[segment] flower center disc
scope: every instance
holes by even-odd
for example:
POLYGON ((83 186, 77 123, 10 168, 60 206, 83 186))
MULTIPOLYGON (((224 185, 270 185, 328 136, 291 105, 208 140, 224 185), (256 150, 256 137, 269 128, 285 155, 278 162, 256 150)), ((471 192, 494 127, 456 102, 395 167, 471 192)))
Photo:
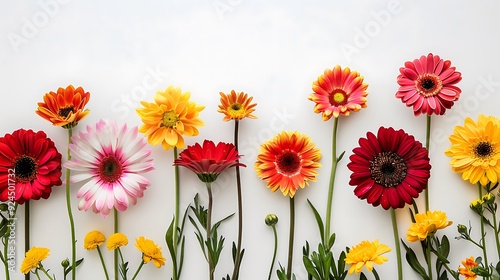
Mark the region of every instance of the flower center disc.
POLYGON ((235 103, 230 106, 229 107, 229 115, 233 118, 238 117, 243 113, 244 113, 243 107, 242 105, 238 103, 235 103))
POLYGON ((68 117, 69 114, 74 112, 73 110, 73 106, 68 106, 70 107, 60 108, 58 114, 60 115, 58 116, 64 117, 68 117))
POLYGON ((493 148, 490 142, 480 142, 475 146, 473 150, 475 155, 478 157, 482 158, 486 158, 490 156, 493 152, 493 148))
POLYGON ((102 160, 99 166, 98 171, 99 174, 101 179, 106 182, 111 183, 109 182, 114 182, 120 178, 123 172, 123 169, 121 164, 119 160, 114 156, 107 156, 102 159, 102 160))
POLYGON ((22 182, 28 182, 36 178, 38 168, 37 164, 33 158, 25 155, 23 155, 17 159, 14 166, 15 166, 15 173, 17 181, 22 182))
POLYGON ((163 114, 162 125, 168 128, 175 128, 176 124, 177 124, 178 120, 176 113, 173 111, 168 111, 163 114))
POLYGON ((297 174, 300 170, 301 163, 301 159, 298 154, 290 151, 285 151, 285 152, 278 156, 276 160, 276 165, 279 173, 280 173, 287 176, 292 176, 297 174))
POLYGON ((345 105, 347 102, 347 95, 344 90, 340 89, 334 89, 330 94, 329 101, 332 106, 338 106, 345 105))
POLYGON ((404 159, 392 151, 379 153, 370 164, 370 170, 371 176, 375 182, 385 187, 392 187, 398 185, 403 181, 407 174, 407 167, 404 159))
POLYGON ((418 93, 426 97, 434 96, 439 93, 442 88, 442 82, 440 78, 434 74, 426 73, 427 74, 420 75, 417 79, 415 83, 416 83, 416 88, 418 93))

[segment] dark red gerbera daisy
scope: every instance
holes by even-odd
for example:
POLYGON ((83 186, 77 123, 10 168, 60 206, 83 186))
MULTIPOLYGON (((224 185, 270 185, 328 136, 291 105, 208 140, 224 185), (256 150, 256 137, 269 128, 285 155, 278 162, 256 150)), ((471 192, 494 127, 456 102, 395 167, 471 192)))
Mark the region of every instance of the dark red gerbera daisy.
POLYGON ((375 206, 381 205, 384 209, 395 208, 401 208, 410 203, 425 189, 429 178, 431 166, 429 162, 428 151, 412 136, 401 130, 395 130, 391 127, 380 127, 376 136, 372 132, 367 132, 367 138, 359 138, 359 147, 352 150, 354 154, 350 156, 350 162, 347 166, 352 171, 349 184, 356 187, 354 191, 355 195, 375 206))

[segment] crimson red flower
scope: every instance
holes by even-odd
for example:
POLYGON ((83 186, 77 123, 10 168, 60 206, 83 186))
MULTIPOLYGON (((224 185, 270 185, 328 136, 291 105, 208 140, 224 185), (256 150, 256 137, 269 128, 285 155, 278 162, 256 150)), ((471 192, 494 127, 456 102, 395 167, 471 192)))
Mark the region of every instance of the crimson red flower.
POLYGON ((30 130, 19 129, 10 134, 0 137, 0 201, 14 201, 21 204, 29 200, 37 200, 41 198, 47 199, 50 195, 53 186, 58 186, 62 184, 61 177, 61 155, 57 150, 53 141, 42 131, 35 132, 30 130))
POLYGON ((413 106, 414 114, 416 117, 422 113, 429 115, 433 114, 443 115, 446 109, 450 109, 454 103, 460 97, 461 89, 454 85, 461 81, 461 73, 456 71, 449 60, 443 60, 437 55, 430 54, 416 59, 412 62, 408 61, 405 63, 405 67, 400 68, 400 74, 397 78, 397 82, 401 86, 395 96, 400 99, 409 107, 413 106))
POLYGON ((240 166, 247 167, 238 161, 240 157, 234 145, 230 143, 219 142, 216 146, 213 141, 208 140, 204 140, 203 144, 196 143, 195 145, 189 146, 179 154, 179 157, 174 161, 174 165, 177 165, 185 167, 196 173, 199 178, 202 182, 209 183, 215 181, 220 173, 229 168, 236 166, 240 166))
POLYGON ((380 127, 376 136, 370 132, 367 133, 367 138, 359 138, 359 147, 353 148, 353 153, 350 157, 351 162, 347 166, 352 171, 349 184, 356 187, 354 191, 355 195, 361 199, 365 199, 374 206, 381 205, 384 209, 393 208, 401 208, 405 206, 405 203, 412 204, 414 198, 418 197, 419 193, 425 189, 430 175, 430 170, 431 166, 429 162, 428 151, 412 136, 401 130, 395 130, 391 127, 388 128, 380 127))

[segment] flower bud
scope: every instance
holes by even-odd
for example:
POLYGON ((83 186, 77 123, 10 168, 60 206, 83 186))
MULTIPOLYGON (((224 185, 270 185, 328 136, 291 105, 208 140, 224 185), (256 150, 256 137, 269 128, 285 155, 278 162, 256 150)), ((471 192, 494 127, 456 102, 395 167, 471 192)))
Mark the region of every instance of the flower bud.
POLYGON ((460 234, 466 236, 468 235, 468 230, 467 226, 466 226, 462 224, 458 224, 457 229, 460 234))
POLYGON ((0 211, 3 211, 1 212, 6 211, 8 210, 8 205, 6 203, 2 203, 1 205, 0 203, 0 211))
POLYGON ((470 207, 473 211, 477 213, 481 213, 482 211, 482 205, 484 201, 481 199, 475 199, 477 200, 473 200, 470 204, 470 207))
POLYGON ((272 226, 276 225, 278 221, 278 217, 274 214, 268 214, 265 219, 265 221, 266 225, 271 226, 272 226))
POLYGON ((485 194, 482 198, 483 202, 487 204, 493 204, 495 201, 495 197, 492 193, 489 193, 485 194))
POLYGON ((69 262, 68 258, 67 258, 62 261, 61 262, 62 267, 65 269, 69 266, 70 263, 69 262))

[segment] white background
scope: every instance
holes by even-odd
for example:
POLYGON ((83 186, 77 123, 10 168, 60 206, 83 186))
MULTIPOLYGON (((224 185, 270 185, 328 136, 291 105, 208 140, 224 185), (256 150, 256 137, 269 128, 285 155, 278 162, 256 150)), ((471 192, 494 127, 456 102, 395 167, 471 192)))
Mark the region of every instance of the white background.
MULTIPOLYGON (((197 137, 185 139, 188 145, 208 139, 232 142, 233 122, 224 123, 218 110, 219 92, 243 91, 255 97, 257 120, 242 120, 240 134, 241 152, 248 167, 242 171, 244 194, 244 227, 243 246, 246 250, 241 271, 241 279, 267 279, 273 244, 272 230, 263 223, 268 212, 278 214, 279 248, 278 261, 286 265, 288 230, 288 200, 279 193, 271 193, 256 175, 253 166, 259 145, 283 130, 296 130, 311 136, 323 154, 317 182, 296 194, 297 222, 294 269, 298 279, 306 279, 300 254, 306 239, 316 247, 319 236, 306 199, 310 199, 324 216, 330 165, 332 121, 324 122, 313 111, 314 104, 307 100, 313 81, 327 68, 332 68, 337 64, 359 71, 369 85, 368 108, 340 120, 337 151, 347 151, 337 173, 331 228, 337 233, 336 253, 361 241, 378 239, 394 248, 389 212, 371 206, 355 197, 349 184, 348 157, 360 138, 382 126, 402 128, 423 142, 425 138, 425 116, 414 117, 412 110, 395 98, 398 70, 404 63, 431 52, 451 61, 464 78, 459 84, 463 92, 461 98, 445 116, 433 117, 431 152, 432 175, 430 181, 431 208, 447 212, 454 225, 439 233, 448 235, 452 243, 451 267, 456 269, 463 258, 480 255, 479 251, 465 242, 454 240, 457 224, 472 221, 476 238, 479 224, 467 206, 476 196, 476 189, 453 173, 443 152, 450 145, 448 139, 454 126, 462 124, 466 115, 476 119, 479 113, 498 116, 500 77, 497 66, 500 22, 497 13, 499 6, 496 1, 321 1, 203 0, 173 1, 101 1, 42 0, 38 1, 2 1, 0 11, 0 90, 3 100, 0 104, 1 135, 21 128, 43 130, 54 140, 61 153, 66 154, 66 131, 53 126, 35 114, 37 104, 46 92, 72 84, 91 92, 90 115, 76 128, 76 132, 104 117, 134 126, 142 124, 135 112, 140 100, 152 101, 155 91, 173 85, 192 93, 192 100, 207 107, 200 115, 206 124, 197 137)), ((152 184, 135 206, 120 215, 120 230, 131 239, 124 252, 132 274, 138 264, 140 254, 133 246, 134 238, 143 235, 161 245, 168 264, 159 270, 150 263, 143 268, 140 279, 170 279, 171 261, 164 240, 165 230, 173 215, 173 154, 152 146, 156 169, 147 175, 152 184)), ((51 248, 51 255, 43 264, 62 279, 59 262, 70 254, 70 235, 64 197, 64 186, 54 188, 50 199, 32 202, 32 245, 51 248)), ((90 212, 77 212, 76 186, 73 188, 73 203, 77 228, 78 256, 86 259, 78 271, 79 279, 103 279, 97 253, 85 251, 82 246, 85 233, 98 228, 108 237, 112 232, 112 216, 105 219, 90 212)), ((187 242, 183 279, 206 279, 206 265, 193 232, 194 228, 189 223, 185 231, 187 242)), ((235 181, 231 172, 222 176, 215 189, 215 220, 236 211, 235 181)), ((217 280, 232 270, 229 246, 236 239, 237 221, 236 216, 222 226, 220 231, 226 238, 226 246, 216 273, 217 280)), ((206 203, 205 187, 191 172, 181 169, 181 208, 185 208, 197 192, 206 203)), ((388 254, 389 261, 377 269, 382 279, 395 279, 396 260, 394 250, 388 254)), ((400 235, 404 238, 409 221, 407 209, 397 210, 400 235)), ((23 222, 19 221, 17 231, 19 266, 23 255, 23 222)), ((418 279, 404 260, 405 279, 418 279)), ((112 271, 112 254, 103 247, 108 269, 112 271)), ((497 261, 492 246, 490 261, 497 261)), ((22 275, 16 272, 12 279, 22 279, 22 275)), ((21 207, 19 219, 25 214, 21 207)))

